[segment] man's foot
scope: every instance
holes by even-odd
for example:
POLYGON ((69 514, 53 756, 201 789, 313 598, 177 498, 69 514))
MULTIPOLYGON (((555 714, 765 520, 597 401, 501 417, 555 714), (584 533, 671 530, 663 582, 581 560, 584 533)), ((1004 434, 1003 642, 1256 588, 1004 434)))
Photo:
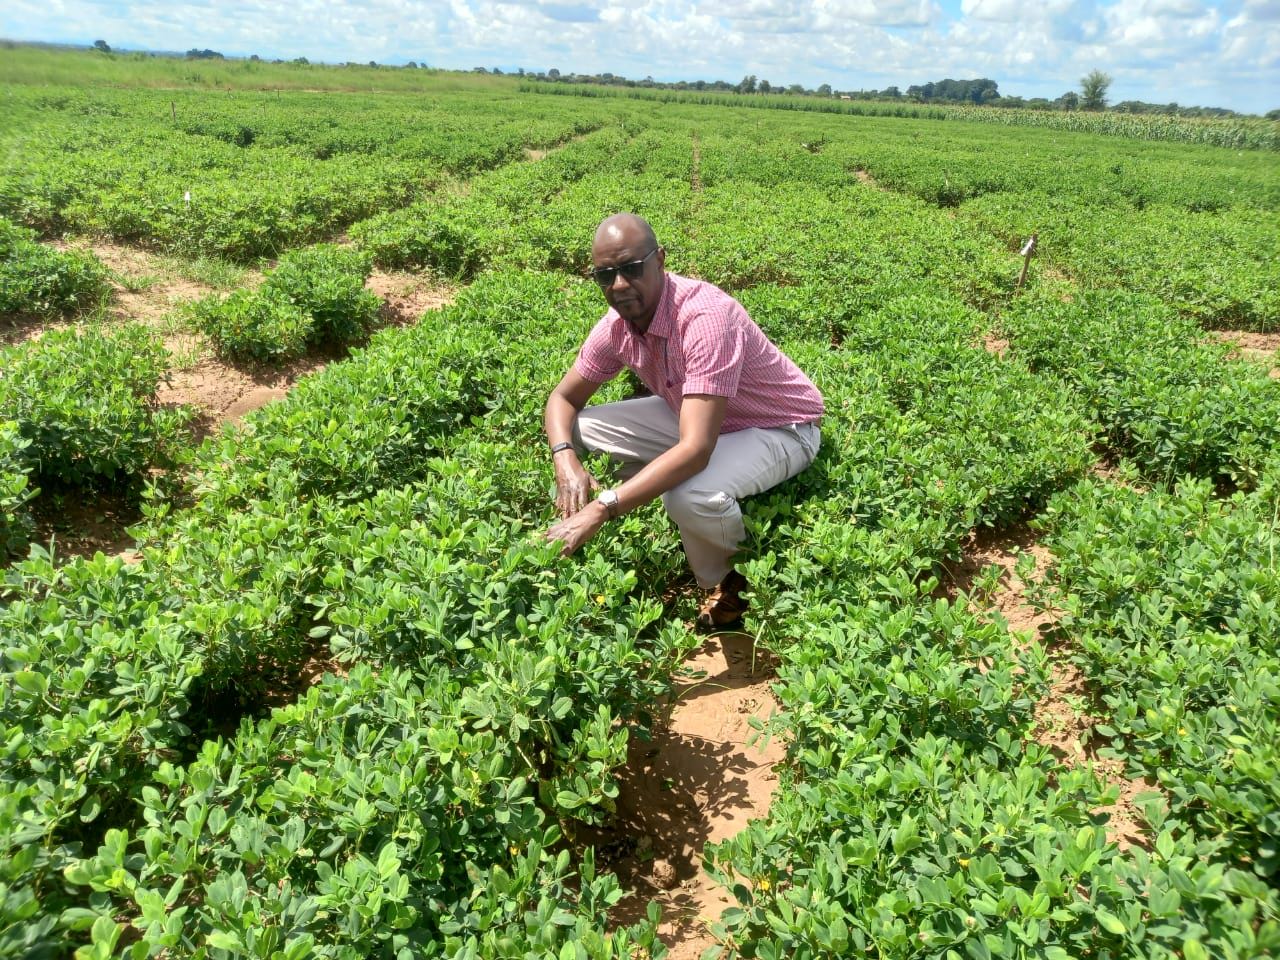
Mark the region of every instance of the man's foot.
POLYGON ((743 614, 748 606, 748 602, 740 597, 740 593, 749 589, 746 579, 736 571, 731 570, 716 588, 708 594, 701 605, 696 622, 698 629, 706 631, 732 628, 740 625, 743 614))

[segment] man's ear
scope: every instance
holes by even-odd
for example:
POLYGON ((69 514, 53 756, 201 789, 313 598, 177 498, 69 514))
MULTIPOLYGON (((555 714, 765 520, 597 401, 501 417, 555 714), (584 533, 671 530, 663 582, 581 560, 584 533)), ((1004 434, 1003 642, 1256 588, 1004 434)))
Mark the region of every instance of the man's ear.
POLYGON ((659 245, 657 255, 657 261, 660 269, 665 267, 665 246, 659 245))

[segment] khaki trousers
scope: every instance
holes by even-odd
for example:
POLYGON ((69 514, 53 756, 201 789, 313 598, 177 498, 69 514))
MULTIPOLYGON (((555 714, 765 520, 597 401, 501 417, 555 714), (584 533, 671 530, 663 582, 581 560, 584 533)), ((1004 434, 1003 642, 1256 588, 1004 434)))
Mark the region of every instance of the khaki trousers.
MULTIPOLYGON (((763 492, 808 468, 820 446, 820 431, 816 424, 808 423, 775 428, 752 428, 721 434, 706 469, 661 496, 667 513, 677 524, 690 566, 701 588, 714 588, 732 568, 731 559, 746 536, 738 499, 763 492)), ((661 397, 652 396, 586 407, 577 417, 573 439, 579 451, 604 452, 618 463, 620 479, 627 479, 679 441, 678 419, 661 397)))

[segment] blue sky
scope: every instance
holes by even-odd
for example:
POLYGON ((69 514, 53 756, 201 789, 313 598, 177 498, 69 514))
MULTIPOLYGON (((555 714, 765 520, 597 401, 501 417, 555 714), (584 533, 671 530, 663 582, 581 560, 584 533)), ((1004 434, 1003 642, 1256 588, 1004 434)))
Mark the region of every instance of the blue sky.
POLYGON ((989 77, 1007 94, 1054 97, 1079 86, 1080 76, 1097 67, 1114 77, 1109 99, 1223 106, 1256 113, 1280 107, 1280 0, 920 0, 739 0, 729 3, 653 0, 327 0, 196 2, 141 0, 5 0, 0 11, 0 37, 86 44, 102 38, 115 47, 179 50, 208 47, 232 55, 399 64, 410 60, 446 68, 498 67, 595 73, 607 71, 636 78, 737 80, 750 73, 780 85, 796 83, 851 89, 905 86, 939 79, 989 77))

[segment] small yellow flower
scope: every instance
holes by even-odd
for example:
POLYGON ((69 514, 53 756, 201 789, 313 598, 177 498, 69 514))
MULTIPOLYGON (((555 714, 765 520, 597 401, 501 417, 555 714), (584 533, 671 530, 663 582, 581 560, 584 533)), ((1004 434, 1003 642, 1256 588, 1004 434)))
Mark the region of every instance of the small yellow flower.
POLYGON ((595 596, 595 602, 599 605, 604 605, 606 601, 606 597, 602 594, 595 596))
POLYGON ((765 892, 769 892, 771 888, 771 881, 767 878, 761 878, 758 883, 759 889, 765 892))
POLYGON ((967 868, 971 862, 969 858, 959 858, 958 861, 959 865, 963 868, 967 868))
POLYGON ((509 853, 513 856, 517 856, 519 853, 519 846, 513 844, 509 846, 509 853))
POLYGON ((1178 736, 1186 736, 1187 732, 1186 728, 1179 727, 1178 732, 1178 736))

